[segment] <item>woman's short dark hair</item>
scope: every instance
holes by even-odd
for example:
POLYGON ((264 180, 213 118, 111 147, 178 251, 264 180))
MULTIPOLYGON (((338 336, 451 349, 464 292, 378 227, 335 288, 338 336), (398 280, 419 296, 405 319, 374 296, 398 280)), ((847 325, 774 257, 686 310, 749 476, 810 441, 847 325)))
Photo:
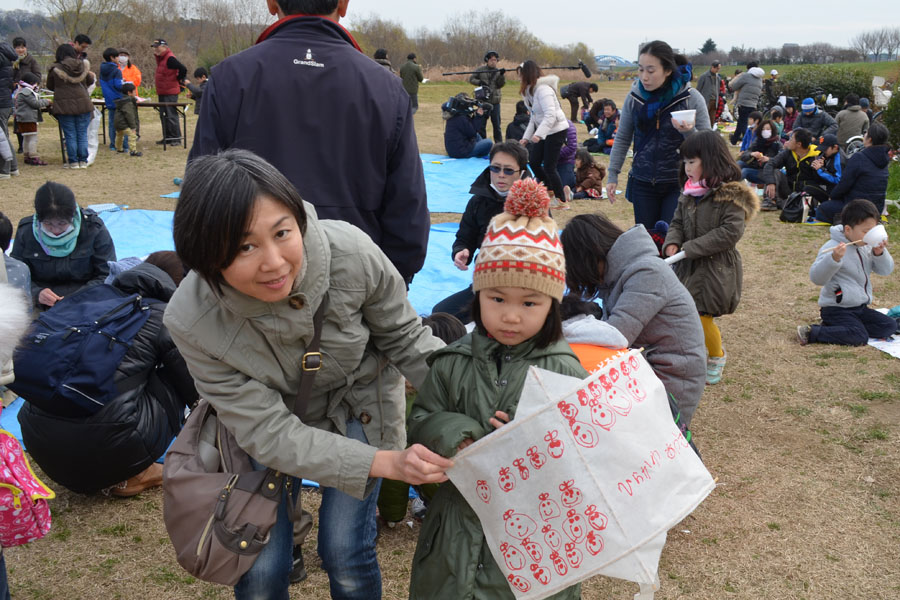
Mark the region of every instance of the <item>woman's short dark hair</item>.
POLYGON ((327 15, 332 13, 338 8, 338 0, 276 0, 284 15, 302 14, 311 15, 327 15))
POLYGON ((27 44, 25 38, 21 37, 15 37, 12 42, 12 44, 14 48, 23 47, 27 47, 27 44))
POLYGON ((386 50, 382 48, 378 48, 374 53, 373 57, 375 58, 373 59, 386 59, 387 57, 387 52, 386 50))
POLYGON ((866 199, 854 199, 847 203, 842 210, 840 217, 842 225, 846 226, 853 227, 869 219, 874 219, 877 225, 880 218, 880 214, 876 206, 870 201, 866 199))
POLYGON ((42 221, 54 219, 73 220, 76 214, 77 206, 75 196, 70 188, 57 182, 48 181, 36 190, 34 202, 35 212, 38 221, 42 221))
MULTIPOLYGON (((707 187, 714 188, 724 183, 742 180, 742 173, 724 140, 717 130, 704 130, 687 137, 682 143, 680 149, 681 159, 688 159, 699 158, 701 161, 702 175, 707 187)), ((680 181, 683 186, 687 178, 683 160, 680 167, 680 181)))
POLYGON ((255 203, 263 195, 283 204, 293 213, 302 234, 305 234, 307 219, 303 201, 296 189, 274 166, 250 151, 238 149, 230 149, 215 155, 199 157, 190 162, 186 170, 173 221, 173 235, 176 251, 187 268, 194 270, 219 293, 222 280, 221 271, 229 266, 237 255, 251 220, 255 203))
POLYGON ((78 54, 74 47, 69 44, 63 44, 58 46, 55 53, 55 60, 58 64, 67 58, 77 58, 78 54))
POLYGON ((563 230, 560 238, 563 245, 566 262, 566 283, 569 289, 584 299, 589 300, 597 298, 605 280, 599 269, 601 263, 605 265, 609 251, 623 231, 602 213, 578 215, 572 218, 563 230))
POLYGON ((489 159, 492 160, 497 153, 502 152, 515 158, 520 169, 524 170, 527 168, 529 157, 528 151, 517 141, 508 140, 508 141, 495 143, 492 147, 489 154, 489 159))
MULTIPOLYGON (((560 302, 555 298, 551 298, 551 304, 549 312, 545 321, 542 327, 534 337, 535 344, 537 348, 544 348, 563 338, 562 321, 560 314, 560 302)), ((484 326, 481 316, 480 309, 480 294, 482 290, 479 290, 475 295, 470 311, 471 316, 479 332, 487 337, 488 333, 484 326)))
POLYGON ((885 145, 888 140, 888 129, 881 123, 877 122, 873 122, 868 129, 867 135, 873 145, 885 145))
POLYGON ((117 48, 108 47, 103 51, 102 56, 104 61, 111 62, 116 62, 119 52, 117 48))
POLYGON ((657 58, 660 62, 664 71, 671 71, 667 77, 666 84, 670 83, 673 77, 680 75, 680 71, 676 56, 671 46, 666 42, 659 40, 654 40, 642 46, 639 51, 639 55, 648 54, 657 58))
POLYGON ((531 93, 538 78, 544 75, 539 65, 533 60, 528 59, 524 62, 519 69, 521 81, 519 93, 524 96, 527 92, 531 93))

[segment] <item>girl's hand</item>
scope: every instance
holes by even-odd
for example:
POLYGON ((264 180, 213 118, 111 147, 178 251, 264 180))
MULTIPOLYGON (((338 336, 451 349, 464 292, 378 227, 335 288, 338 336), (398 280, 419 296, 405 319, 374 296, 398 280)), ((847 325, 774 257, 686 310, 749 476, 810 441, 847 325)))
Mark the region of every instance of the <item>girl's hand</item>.
POLYGON ((466 271, 468 268, 468 261, 470 254, 469 249, 463 249, 457 253, 454 257, 454 264, 459 270, 466 271))
POLYGON ((445 470, 453 466, 452 461, 432 452, 420 444, 415 444, 402 451, 394 451, 380 450, 376 452, 369 474, 372 477, 380 477, 403 481, 415 485, 427 483, 439 483, 448 480, 445 470))
POLYGON ((668 257, 672 256, 678 252, 678 246, 675 244, 670 244, 665 247, 664 252, 667 257, 668 257))
POLYGON ((56 302, 63 299, 63 297, 58 295, 49 288, 43 288, 39 293, 38 299, 41 304, 50 307, 54 306, 56 302))
POLYGON ((531 138, 531 142, 536 143, 540 142, 541 140, 541 138, 539 136, 535 135, 531 138))
POLYGON ((489 419, 490 424, 497 429, 508 423, 510 419, 507 413, 500 411, 496 411, 494 416, 489 419))
POLYGON ((608 198, 609 204, 614 204, 616 197, 616 191, 617 183, 608 183, 606 187, 608 198))
POLYGON ((832 253, 833 260, 836 262, 840 262, 846 253, 846 249, 847 245, 845 243, 841 243, 835 247, 832 253))

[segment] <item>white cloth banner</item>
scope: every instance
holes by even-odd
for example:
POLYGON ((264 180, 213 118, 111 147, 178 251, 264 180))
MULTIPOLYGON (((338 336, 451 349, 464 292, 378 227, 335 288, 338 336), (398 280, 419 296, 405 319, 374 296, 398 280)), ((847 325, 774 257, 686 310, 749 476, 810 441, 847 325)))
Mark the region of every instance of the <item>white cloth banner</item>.
POLYGON ((490 549, 518 599, 539 600, 599 573, 644 584, 655 584, 659 558, 669 529, 695 509, 714 487, 713 479, 673 422, 664 386, 637 350, 613 358, 584 381, 531 367, 514 420, 457 454, 448 475, 479 517, 490 549))

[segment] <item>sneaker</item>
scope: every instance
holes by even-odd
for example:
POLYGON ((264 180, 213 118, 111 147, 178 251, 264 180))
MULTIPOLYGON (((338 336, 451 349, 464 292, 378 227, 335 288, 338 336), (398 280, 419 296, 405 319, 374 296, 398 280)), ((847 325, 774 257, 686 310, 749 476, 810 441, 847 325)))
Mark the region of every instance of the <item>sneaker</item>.
POLYGON ((801 325, 797 327, 797 334, 800 344, 806 346, 809 342, 809 338, 811 331, 811 325, 801 325))
POLYGON ((570 210, 571 208, 570 203, 567 201, 563 202, 559 202, 557 208, 560 210, 570 210))
POLYGON ((71 163, 65 162, 64 164, 63 162, 62 168, 66 169, 77 168, 77 164, 75 163, 71 163))
POLYGON ((88 163, 86 162, 79 162, 76 168, 85 169, 89 168, 88 167, 88 163))
POLYGON ((554 197, 556 196, 551 196, 550 207, 551 209, 560 207, 560 202, 554 197))
POLYGON ((13 170, 11 170, 9 174, 14 177, 16 177, 20 175, 20 171, 17 169, 13 170))
POLYGON ((130 156, 135 157, 140 157, 142 156, 142 152, 136 151, 131 151, 130 154, 130 156))
POLYGON ((424 520, 427 510, 427 505, 420 497, 416 497, 411 501, 410 506, 410 511, 413 517, 419 520, 424 520))
POLYGON ((11 177, 11 175, 10 174, 0 173, 0 179, 10 179, 11 177))
POLYGON ((156 145, 165 145, 167 142, 166 138, 155 142, 156 145))
POLYGON ((769 199, 764 199, 759 210, 764 211, 773 211, 778 210, 776 203, 769 199))
POLYGON ((721 381, 722 375, 726 362, 727 354, 720 357, 708 357, 707 362, 707 368, 706 385, 716 385, 721 381))
POLYGON ((571 201, 572 199, 572 191, 570 187, 565 185, 563 189, 565 201, 567 203, 571 201))
POLYGON ((23 148, 21 147, 19 147, 17 151, 17 154, 23 154, 23 148))
POLYGON ((296 544, 293 548, 293 564, 290 576, 290 583, 298 583, 304 581, 309 576, 306 570, 302 553, 302 546, 296 544))
POLYGON ((137 475, 117 484, 110 489, 110 494, 119 497, 129 497, 134 496, 147 489, 162 485, 163 479, 163 465, 154 462, 146 469, 137 475))

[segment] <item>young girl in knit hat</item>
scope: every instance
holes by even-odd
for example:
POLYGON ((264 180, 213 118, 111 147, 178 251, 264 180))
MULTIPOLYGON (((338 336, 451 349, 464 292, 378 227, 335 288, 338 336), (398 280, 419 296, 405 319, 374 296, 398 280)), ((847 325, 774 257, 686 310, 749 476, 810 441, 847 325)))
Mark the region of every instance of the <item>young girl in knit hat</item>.
MULTIPOLYGON (((544 186, 529 178, 512 184, 502 213, 492 219, 476 259, 473 279, 474 303, 472 308, 475 330, 455 343, 430 355, 431 369, 413 405, 409 420, 408 443, 420 443, 447 458, 513 419, 528 369, 531 365, 570 376, 585 377, 587 373, 563 338, 559 308, 565 287, 565 260, 555 221, 547 215, 550 199, 544 186)), ((478 518, 451 481, 442 485, 430 503, 414 555, 410 587, 410 599, 515 598, 509 584, 493 558, 478 518)), ((580 584, 551 596, 556 599, 580 598, 580 584)))

